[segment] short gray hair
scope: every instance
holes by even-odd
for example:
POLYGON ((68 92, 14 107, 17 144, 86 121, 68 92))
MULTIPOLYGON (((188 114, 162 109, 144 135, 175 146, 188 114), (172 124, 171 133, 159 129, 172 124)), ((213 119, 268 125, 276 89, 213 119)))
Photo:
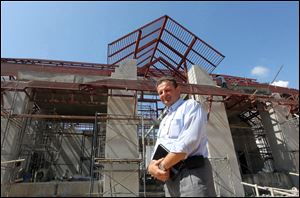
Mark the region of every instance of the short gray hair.
POLYGON ((178 84, 175 78, 171 76, 166 76, 159 78, 156 83, 156 88, 163 82, 168 81, 172 83, 175 88, 179 85, 178 84))

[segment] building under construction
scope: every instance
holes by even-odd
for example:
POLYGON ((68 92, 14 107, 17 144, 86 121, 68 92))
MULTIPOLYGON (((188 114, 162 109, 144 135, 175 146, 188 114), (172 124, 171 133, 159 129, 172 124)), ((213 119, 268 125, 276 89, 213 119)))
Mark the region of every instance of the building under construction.
POLYGON ((255 79, 219 74, 226 80, 227 89, 216 85, 214 69, 222 62, 225 56, 170 17, 164 16, 108 44, 107 64, 75 62, 52 60, 9 58, 1 58, 1 196, 94 196, 98 197, 125 196, 164 196, 162 183, 152 178, 146 171, 155 142, 162 111, 164 107, 160 101, 155 88, 155 81, 160 77, 168 75, 176 77, 180 83, 183 99, 193 98, 204 105, 208 114, 207 132, 209 145, 209 158, 213 167, 213 174, 217 195, 226 197, 267 195, 274 196, 299 196, 299 90, 258 83, 255 79))

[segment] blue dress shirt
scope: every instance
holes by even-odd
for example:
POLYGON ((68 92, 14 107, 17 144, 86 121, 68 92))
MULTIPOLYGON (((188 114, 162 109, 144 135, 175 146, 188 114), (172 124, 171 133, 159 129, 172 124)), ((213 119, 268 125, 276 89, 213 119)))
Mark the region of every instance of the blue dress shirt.
POLYGON ((184 100, 180 98, 171 106, 167 109, 167 113, 161 122, 158 132, 158 138, 155 145, 154 152, 159 144, 161 144, 165 146, 170 152, 176 153, 183 152, 187 154, 186 157, 197 155, 203 155, 204 157, 208 157, 207 144, 206 126, 207 120, 207 114, 201 105, 192 99, 184 100))

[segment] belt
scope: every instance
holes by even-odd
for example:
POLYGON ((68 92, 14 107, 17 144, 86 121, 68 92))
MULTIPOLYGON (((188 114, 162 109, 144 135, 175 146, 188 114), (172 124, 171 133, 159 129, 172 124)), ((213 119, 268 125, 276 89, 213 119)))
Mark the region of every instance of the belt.
POLYGON ((190 169, 199 168, 203 166, 206 158, 205 158, 201 155, 199 156, 193 156, 189 157, 185 160, 182 161, 181 169, 185 168, 190 169))
POLYGON ((178 172, 185 168, 190 169, 199 168, 203 166, 206 158, 205 158, 201 155, 195 155, 197 156, 193 156, 189 157, 186 159, 179 162, 172 167, 172 170, 173 168, 175 172, 178 172))
POLYGON ((201 155, 199 156, 193 156, 189 157, 186 159, 181 161, 176 164, 171 168, 172 176, 178 175, 178 173, 182 170, 186 168, 187 169, 192 169, 199 168, 203 166, 204 166, 206 158, 205 158, 201 155))

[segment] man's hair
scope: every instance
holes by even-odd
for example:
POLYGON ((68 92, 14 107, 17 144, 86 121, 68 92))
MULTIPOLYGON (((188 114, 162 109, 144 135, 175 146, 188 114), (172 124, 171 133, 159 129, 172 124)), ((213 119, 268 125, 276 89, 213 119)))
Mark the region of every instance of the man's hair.
POLYGON ((161 78, 157 80, 156 84, 156 88, 163 82, 168 81, 172 83, 175 88, 178 86, 177 82, 175 78, 170 76, 163 76, 165 77, 161 77, 161 78))

